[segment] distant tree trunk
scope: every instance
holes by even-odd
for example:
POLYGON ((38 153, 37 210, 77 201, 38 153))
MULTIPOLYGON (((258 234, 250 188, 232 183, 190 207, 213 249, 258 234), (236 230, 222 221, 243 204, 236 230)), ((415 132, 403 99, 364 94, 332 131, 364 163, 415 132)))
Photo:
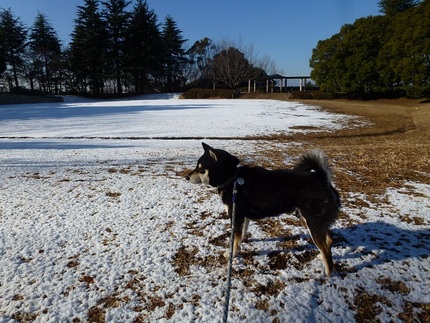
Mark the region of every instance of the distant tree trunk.
POLYGON ((15 85, 18 89, 19 85, 17 71, 16 64, 14 60, 12 63, 13 72, 14 76, 15 85))
POLYGON ((117 84, 117 93, 121 94, 123 93, 122 89, 121 78, 118 76, 116 80, 117 84))

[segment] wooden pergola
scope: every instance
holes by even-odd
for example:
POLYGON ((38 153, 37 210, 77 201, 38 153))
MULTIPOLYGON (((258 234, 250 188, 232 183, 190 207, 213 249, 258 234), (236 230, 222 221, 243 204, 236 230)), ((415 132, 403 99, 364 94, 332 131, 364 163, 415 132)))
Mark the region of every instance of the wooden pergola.
MULTIPOLYGON (((274 85, 275 80, 279 80, 280 87, 280 93, 282 93, 284 88, 286 89, 287 87, 288 80, 295 79, 299 79, 300 81, 300 91, 306 91, 306 80, 311 78, 309 77, 311 76, 285 76, 278 74, 274 74, 262 79, 266 81, 266 93, 273 92, 274 92, 274 88, 273 83, 274 85)), ((255 93, 256 91, 257 81, 260 81, 256 79, 254 80, 249 80, 248 83, 248 93, 251 93, 251 87, 253 81, 253 92, 255 93)))

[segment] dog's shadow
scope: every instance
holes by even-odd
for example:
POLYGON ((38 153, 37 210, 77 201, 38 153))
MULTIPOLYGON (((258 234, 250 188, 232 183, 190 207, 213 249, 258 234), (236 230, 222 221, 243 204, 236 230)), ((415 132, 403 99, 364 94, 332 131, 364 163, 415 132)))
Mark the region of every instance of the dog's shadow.
POLYGON ((371 268, 375 266, 390 262, 410 259, 411 258, 427 258, 430 252, 430 231, 421 229, 413 230, 400 227, 396 225, 384 222, 369 222, 359 224, 343 229, 334 230, 335 238, 335 242, 334 247, 345 250, 343 254, 338 256, 339 260, 344 259, 361 259, 358 264, 353 265, 353 269, 358 271, 364 268, 371 268))
MULTIPOLYGON (((406 260, 412 258, 427 258, 430 253, 430 231, 421 229, 413 230, 402 228, 393 224, 382 222, 368 222, 354 225, 350 227, 332 230, 333 238, 334 260, 338 265, 337 271, 342 271, 355 272, 365 268, 371 268, 375 266, 394 261, 406 260), (345 259, 350 259, 352 264, 348 266, 342 265, 345 259)), ((259 255, 266 255, 272 258, 291 252, 295 253, 303 251, 310 253, 315 257, 318 253, 315 246, 311 243, 308 245, 289 248, 282 247, 276 250, 258 250, 259 255)), ((301 234, 292 236, 262 239, 249 238, 247 242, 252 244, 258 242, 278 242, 280 246, 285 242, 296 240, 303 238, 310 241, 310 236, 307 234, 301 234)))

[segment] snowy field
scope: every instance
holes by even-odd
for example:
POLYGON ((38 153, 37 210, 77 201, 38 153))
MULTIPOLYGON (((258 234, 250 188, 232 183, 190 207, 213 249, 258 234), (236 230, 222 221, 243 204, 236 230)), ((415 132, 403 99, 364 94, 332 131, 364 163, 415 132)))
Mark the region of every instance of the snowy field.
MULTIPOLYGON (((262 154, 261 146, 277 144, 280 151, 285 144, 248 139, 254 136, 321 130, 329 131, 354 125, 359 127, 360 121, 348 116, 330 114, 318 108, 290 102, 253 100, 181 100, 174 97, 148 96, 138 100, 116 101, 93 101, 70 97, 63 103, 0 106, 0 322, 21 321, 50 322, 160 322, 218 322, 222 319, 227 268, 227 259, 224 255, 229 245, 229 222, 214 189, 190 184, 182 176, 184 169, 192 169, 202 152, 201 139, 214 146, 245 155, 262 154)), ((370 316, 383 322, 399 322, 408 317, 417 322, 430 302, 430 234, 429 230, 430 186, 415 182, 409 182, 400 190, 388 189, 378 202, 368 200, 361 192, 348 192, 349 199, 342 211, 349 216, 349 223, 340 220, 333 227, 335 272, 331 278, 324 278, 322 262, 306 231, 294 215, 289 215, 250 225, 250 240, 243 245, 243 253, 234 263, 229 322, 353 322, 359 312, 372 310, 370 316), (283 236, 269 236, 267 226, 279 228, 283 236)), ((285 155, 285 164, 296 157, 285 155)))

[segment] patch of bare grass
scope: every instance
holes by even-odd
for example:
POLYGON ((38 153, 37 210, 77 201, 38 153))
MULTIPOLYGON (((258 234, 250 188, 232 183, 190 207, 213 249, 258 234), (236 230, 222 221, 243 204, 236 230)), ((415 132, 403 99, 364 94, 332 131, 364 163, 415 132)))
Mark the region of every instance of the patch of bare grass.
POLYGON ((341 192, 351 192, 362 193, 371 196, 383 194, 388 187, 397 188, 403 187, 405 181, 414 181, 430 184, 430 126, 430 103, 421 104, 418 100, 398 100, 362 101, 336 100, 328 101, 305 101, 304 103, 321 106, 331 112, 359 116, 367 122, 365 127, 356 127, 328 132, 312 132, 305 134, 266 136, 267 143, 264 154, 256 157, 256 163, 269 168, 281 167, 285 168, 285 155, 291 156, 293 160, 306 150, 317 147, 325 150, 334 169, 335 181, 341 192), (282 142, 289 144, 293 142, 301 142, 300 146, 286 145, 285 150, 280 150, 278 145, 282 142), (269 145, 275 141, 277 145, 269 145))

